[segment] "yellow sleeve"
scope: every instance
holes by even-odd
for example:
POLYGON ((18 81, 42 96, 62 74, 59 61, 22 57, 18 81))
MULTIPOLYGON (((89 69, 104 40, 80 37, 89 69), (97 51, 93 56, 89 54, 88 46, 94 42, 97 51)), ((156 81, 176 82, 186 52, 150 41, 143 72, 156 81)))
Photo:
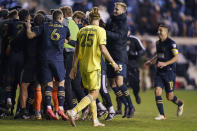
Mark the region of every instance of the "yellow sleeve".
POLYGON ((106 45, 106 31, 102 28, 101 28, 98 33, 98 41, 99 45, 103 45, 102 44, 106 45))

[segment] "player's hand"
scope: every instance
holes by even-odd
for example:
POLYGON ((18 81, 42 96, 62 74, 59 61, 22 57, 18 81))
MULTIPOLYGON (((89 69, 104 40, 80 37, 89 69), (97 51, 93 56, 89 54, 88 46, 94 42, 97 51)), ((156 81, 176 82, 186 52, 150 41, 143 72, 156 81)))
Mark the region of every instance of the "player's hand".
POLYGON ((65 43, 68 43, 68 41, 69 40, 65 39, 65 43))
POLYGON ((119 66, 115 63, 112 65, 115 71, 118 72, 119 72, 119 66))
POLYGON ((69 75, 70 79, 73 80, 75 79, 77 72, 77 68, 73 67, 71 70, 70 74, 69 75))
POLYGON ((157 65, 157 67, 162 68, 168 65, 164 62, 158 62, 157 65))
POLYGON ((149 60, 144 63, 144 67, 146 68, 152 64, 153 63, 149 60))

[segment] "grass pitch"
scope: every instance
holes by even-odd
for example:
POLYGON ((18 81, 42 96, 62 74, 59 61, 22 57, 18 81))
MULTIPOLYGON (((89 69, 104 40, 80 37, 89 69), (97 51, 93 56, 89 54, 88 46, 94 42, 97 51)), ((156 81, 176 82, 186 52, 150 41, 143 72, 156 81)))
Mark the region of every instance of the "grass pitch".
MULTIPOLYGON (((92 127, 92 122, 87 120, 85 121, 76 121, 77 127, 75 128, 71 126, 69 121, 65 121, 59 120, 60 121, 48 120, 43 120, 39 121, 31 120, 13 120, 8 118, 0 120, 0 131, 6 131, 10 130, 17 131, 30 131, 34 130, 47 131, 73 131, 77 130, 82 131, 92 131, 96 130, 109 131, 197 131, 197 91, 175 91, 175 94, 179 97, 177 98, 183 99, 185 103, 183 116, 179 117, 176 116, 177 106, 171 102, 167 101, 165 97, 165 92, 163 95, 164 105, 164 109, 167 119, 160 121, 154 121, 154 117, 158 115, 157 107, 155 103, 154 90, 150 90, 148 91, 140 93, 143 102, 139 105, 137 105, 131 91, 130 91, 133 102, 135 106, 136 110, 134 117, 130 119, 124 118, 124 119, 120 116, 116 116, 113 120, 108 122, 104 121, 104 118, 101 118, 101 122, 105 123, 106 127, 100 127, 98 128, 92 127)), ((115 97, 113 92, 110 92, 111 94, 114 106, 116 107, 115 97)))

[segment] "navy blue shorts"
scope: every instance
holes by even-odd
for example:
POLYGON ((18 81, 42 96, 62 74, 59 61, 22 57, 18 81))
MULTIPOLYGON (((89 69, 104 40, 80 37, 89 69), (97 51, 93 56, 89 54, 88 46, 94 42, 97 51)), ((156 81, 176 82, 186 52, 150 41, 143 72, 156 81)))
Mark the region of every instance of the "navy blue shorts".
POLYGON ((46 61, 48 62, 43 62, 41 66, 41 77, 42 75, 41 79, 42 83, 52 82, 51 81, 53 80, 53 76, 54 77, 56 81, 60 82, 65 79, 65 73, 64 62, 62 61, 46 61))
POLYGON ((24 62, 24 56, 22 52, 12 52, 8 60, 8 63, 6 69, 6 77, 11 78, 12 80, 16 80, 18 83, 22 80, 20 79, 21 77, 21 73, 23 68, 24 62))
POLYGON ((174 91, 175 85, 176 74, 172 71, 167 71, 165 72, 158 72, 156 73, 155 82, 155 87, 162 87, 160 88, 165 89, 166 93, 170 93, 170 92, 174 91))
POLYGON ((120 72, 119 70, 119 72, 115 72, 113 67, 108 63, 107 64, 107 77, 110 78, 114 78, 118 76, 121 76, 126 77, 127 73, 127 65, 121 62, 117 61, 116 63, 118 64, 120 72))
POLYGON ((38 64, 38 60, 35 58, 30 58, 29 56, 29 59, 25 61, 24 68, 22 74, 22 82, 27 83, 31 83, 37 81, 39 81, 38 76, 38 74, 40 70, 39 67, 40 69, 40 65, 38 64))

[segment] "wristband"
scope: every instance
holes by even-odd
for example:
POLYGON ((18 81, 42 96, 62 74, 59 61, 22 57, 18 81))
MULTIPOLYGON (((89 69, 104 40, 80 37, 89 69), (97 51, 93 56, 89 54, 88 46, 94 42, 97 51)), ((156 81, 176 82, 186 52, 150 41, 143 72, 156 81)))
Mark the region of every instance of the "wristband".
POLYGON ((111 63, 110 61, 110 65, 114 66, 116 63, 114 62, 111 63))

